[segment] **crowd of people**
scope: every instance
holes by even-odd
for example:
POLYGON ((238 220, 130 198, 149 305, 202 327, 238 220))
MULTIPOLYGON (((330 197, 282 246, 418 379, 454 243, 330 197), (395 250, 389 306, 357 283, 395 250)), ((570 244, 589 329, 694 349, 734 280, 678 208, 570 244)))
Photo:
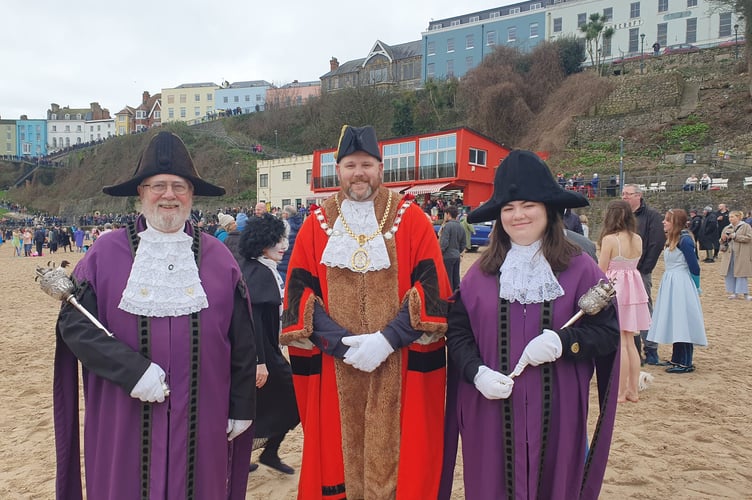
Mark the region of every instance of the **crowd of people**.
POLYGON ((289 432, 300 424, 303 429, 299 498, 451 498, 457 453, 462 453, 465 498, 597 498, 603 481, 618 403, 638 402, 646 362, 674 374, 694 372, 693 347, 707 345, 700 296, 701 250, 707 264, 723 256, 722 271, 729 299, 750 299, 747 280, 752 270, 752 229, 741 211, 706 206, 702 215, 674 208, 661 214, 647 205, 639 184, 621 186, 621 199, 608 203, 596 242, 590 240, 589 221, 575 210, 589 205, 587 191, 565 187, 534 152, 513 150, 496 171, 491 199, 466 214, 459 199, 418 201, 385 188, 381 155, 373 128, 344 126, 335 157, 340 189, 319 206, 226 207, 210 215, 193 206, 193 196, 222 196, 224 189, 201 178, 181 138, 170 132, 157 132, 144 150, 132 179, 102 189, 108 196, 138 196, 141 213, 82 216, 80 225, 30 224, 1 232, 24 255, 74 251, 85 253, 72 273, 77 301, 96 315, 106 332, 66 302, 57 321, 54 391, 59 498, 83 497, 80 456, 84 456, 87 498, 244 498, 249 477, 262 465, 285 475, 297 472, 278 452, 289 432), (488 245, 462 277, 458 269, 474 223, 493 223, 488 245), (84 451, 79 455, 78 364, 83 365, 84 451), (580 297, 607 293, 596 310, 581 316, 580 297), (665 267, 654 303, 651 275, 662 256, 665 267), (671 360, 659 359, 658 344, 672 344, 671 360), (433 226, 440 213, 444 222, 437 239, 433 226), (590 390, 597 390, 598 404, 589 409, 590 390), (588 429, 588 411, 595 411, 595 429, 588 429))

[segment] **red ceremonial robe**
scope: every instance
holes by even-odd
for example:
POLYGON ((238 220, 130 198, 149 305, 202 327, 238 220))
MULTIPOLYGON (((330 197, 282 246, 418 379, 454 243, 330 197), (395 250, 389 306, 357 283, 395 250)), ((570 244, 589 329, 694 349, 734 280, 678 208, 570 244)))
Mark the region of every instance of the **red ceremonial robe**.
POLYGON ((388 196, 392 197, 391 208, 383 232, 394 236, 385 240, 391 263, 390 269, 363 273, 322 265, 321 258, 328 241, 327 229, 333 227, 338 211, 332 196, 307 219, 299 231, 288 271, 281 343, 288 344, 299 411, 304 433, 303 458, 298 495, 299 499, 395 498, 399 500, 437 498, 443 452, 443 425, 446 366, 444 336, 446 329, 446 300, 451 292, 438 243, 430 221, 417 205, 382 187, 374 200, 375 218, 380 221, 386 209, 388 196), (332 319, 354 334, 371 333, 382 329, 394 319, 401 307, 407 304, 412 328, 423 334, 417 340, 391 354, 384 363, 371 373, 361 372, 315 347, 309 340, 313 330, 314 303, 322 304, 332 319))

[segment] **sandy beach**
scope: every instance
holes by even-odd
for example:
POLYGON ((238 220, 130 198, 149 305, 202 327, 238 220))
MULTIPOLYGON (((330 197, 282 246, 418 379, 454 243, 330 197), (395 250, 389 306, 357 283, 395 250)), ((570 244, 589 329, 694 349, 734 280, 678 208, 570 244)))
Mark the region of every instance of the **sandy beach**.
MULTIPOLYGON (((752 498, 752 456, 750 408, 752 404, 752 375, 750 321, 752 301, 727 300, 718 263, 702 265, 702 299, 709 346, 695 349, 696 372, 685 374, 667 374, 662 367, 647 366, 642 368, 656 376, 653 384, 640 395, 640 403, 624 403, 619 406, 609 462, 601 497, 608 500, 682 498, 687 499, 752 498)), ((52 399, 51 395, 54 348, 54 326, 59 304, 41 291, 33 279, 36 266, 46 264, 51 257, 15 258, 10 243, 0 245, 0 265, 3 332, 0 341, 2 380, 0 393, 0 499, 54 499, 55 456, 52 399)), ((297 475, 287 476, 262 466, 249 477, 248 499, 287 500, 296 498, 297 475)), ((281 453, 284 461, 299 470, 303 435, 298 427, 283 443, 281 453)), ((460 465, 456 474, 454 498, 464 499, 460 465)), ((64 258, 76 264, 82 254, 57 253, 53 258, 58 262, 64 258)), ((660 262, 653 276, 655 297, 663 267, 660 262)), ((660 358, 670 357, 671 346, 661 345, 660 358)), ((476 256, 471 254, 464 257, 463 267, 467 267, 476 256)))

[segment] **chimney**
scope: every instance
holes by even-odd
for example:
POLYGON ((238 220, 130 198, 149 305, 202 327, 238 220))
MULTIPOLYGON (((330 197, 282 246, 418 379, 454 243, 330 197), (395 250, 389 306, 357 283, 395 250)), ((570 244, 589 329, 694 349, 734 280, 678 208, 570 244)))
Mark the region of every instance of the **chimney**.
POLYGON ((148 102, 150 98, 150 94, 148 91, 144 91, 142 95, 142 104, 146 105, 148 102))
POLYGON ((333 57, 332 57, 330 61, 330 71, 334 71, 334 70, 338 69, 339 65, 337 58, 333 57))

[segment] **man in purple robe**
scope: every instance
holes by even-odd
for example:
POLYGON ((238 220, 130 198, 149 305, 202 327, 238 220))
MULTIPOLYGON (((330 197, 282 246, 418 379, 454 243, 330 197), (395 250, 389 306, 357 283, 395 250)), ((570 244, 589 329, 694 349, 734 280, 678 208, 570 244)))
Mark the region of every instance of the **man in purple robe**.
POLYGON ((618 384, 620 334, 615 304, 606 302, 600 311, 583 317, 570 326, 562 327, 579 310, 578 299, 605 277, 593 260, 564 236, 561 209, 588 205, 583 195, 560 188, 546 165, 532 152, 515 150, 497 168, 492 199, 468 215, 469 222, 495 221, 488 248, 464 276, 448 315, 447 345, 449 357, 444 465, 439 499, 447 500, 450 496, 459 435, 462 443, 463 471, 466 498, 475 500, 552 499, 597 499, 603 479, 614 425, 618 384), (599 412, 595 428, 587 430, 590 383, 594 372, 598 379, 599 412))
POLYGON ((247 290, 236 261, 224 244, 188 224, 193 196, 221 196, 225 190, 200 178, 183 142, 173 133, 161 132, 153 137, 141 156, 134 176, 124 183, 103 188, 105 193, 115 196, 139 196, 143 212, 135 223, 103 235, 74 269, 75 296, 113 335, 96 327, 79 311, 64 302, 57 324, 54 390, 57 461, 57 499, 82 499, 78 425, 78 360, 82 365, 85 408, 84 425, 84 455, 86 475, 86 496, 91 499, 206 499, 245 498, 252 437, 247 430, 255 416, 255 385, 256 351, 247 290))

